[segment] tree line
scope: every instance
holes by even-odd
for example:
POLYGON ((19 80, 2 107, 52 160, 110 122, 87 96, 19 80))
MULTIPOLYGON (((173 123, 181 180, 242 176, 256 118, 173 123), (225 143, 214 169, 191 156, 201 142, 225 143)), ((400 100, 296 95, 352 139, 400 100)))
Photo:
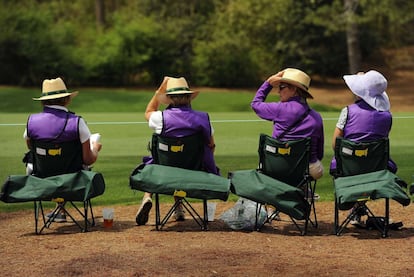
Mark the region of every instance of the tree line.
POLYGON ((76 0, 69 1, 54 0, 0 0, 0 84, 17 85, 38 85, 42 79, 62 76, 74 85, 127 86, 152 86, 161 80, 164 75, 177 76, 186 76, 191 82, 200 86, 233 87, 255 87, 261 80, 285 67, 297 67, 311 74, 328 77, 351 73, 361 70, 363 64, 371 59, 381 59, 382 49, 399 48, 413 44, 414 1, 406 0, 174 0, 76 0))

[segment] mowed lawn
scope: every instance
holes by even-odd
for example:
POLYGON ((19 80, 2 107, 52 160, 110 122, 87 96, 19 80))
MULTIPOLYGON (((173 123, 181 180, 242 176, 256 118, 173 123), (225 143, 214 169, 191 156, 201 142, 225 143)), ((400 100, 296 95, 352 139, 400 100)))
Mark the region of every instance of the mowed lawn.
MULTIPOLYGON (((103 147, 98 160, 93 169, 104 174, 107 189, 104 194, 94 199, 95 205, 138 205, 143 192, 132 191, 129 187, 129 174, 145 155, 149 155, 147 148, 152 133, 144 119, 145 107, 153 92, 122 89, 79 89, 80 93, 74 100, 69 108, 85 118, 92 132, 99 132, 102 136, 103 147)), ((193 103, 193 108, 208 111, 215 131, 216 149, 216 161, 221 170, 222 175, 227 176, 228 171, 243 169, 254 169, 258 161, 257 150, 259 133, 271 134, 271 123, 259 119, 251 110, 249 104, 255 91, 232 91, 202 92, 193 103)), ((25 170, 22 161, 23 154, 27 151, 22 135, 25 127, 27 116, 31 113, 40 111, 40 104, 30 99, 41 93, 36 89, 8 88, 3 86, 0 90, 0 97, 5 100, 0 104, 0 179, 5 180, 8 175, 24 174, 25 170)), ((394 113, 393 128, 390 136, 392 157, 399 166, 398 175, 410 184, 412 180, 414 151, 413 138, 414 113, 394 113)), ((317 191, 321 196, 321 201, 333 201, 332 179, 329 175, 329 164, 333 154, 331 146, 332 134, 339 113, 338 109, 317 105, 312 106, 321 113, 324 120, 325 138, 325 175, 318 181, 317 191)), ((8 204, 0 202, 0 211, 32 208, 32 203, 8 204)), ((237 196, 231 195, 230 201, 236 200, 237 196)), ((171 201, 171 197, 164 197, 163 201, 171 201)), ((275 101, 276 96, 272 96, 275 101)))

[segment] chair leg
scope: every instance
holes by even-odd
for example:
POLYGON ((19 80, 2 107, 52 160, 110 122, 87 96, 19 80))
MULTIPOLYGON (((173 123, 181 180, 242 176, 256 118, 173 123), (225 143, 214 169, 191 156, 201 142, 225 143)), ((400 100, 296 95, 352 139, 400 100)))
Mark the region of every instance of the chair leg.
POLYGON ((339 212, 338 203, 336 198, 336 194, 334 194, 335 201, 334 202, 334 234, 338 236, 341 235, 338 233, 339 229, 339 212))
POLYGON ((86 232, 88 231, 88 223, 89 225, 88 216, 88 210, 89 206, 88 201, 84 201, 83 203, 84 207, 84 229, 81 231, 86 232))
POLYGON ((296 220, 291 216, 289 216, 292 222, 298 230, 302 236, 306 235, 307 233, 307 229, 308 225, 309 217, 305 218, 304 226, 302 227, 298 224, 296 220))
POLYGON ((91 215, 91 217, 92 221, 91 226, 95 226, 95 220, 93 211, 92 206, 91 200, 89 198, 88 202, 89 204, 89 208, 91 215))
POLYGON ((41 214, 43 222, 43 227, 46 223, 45 216, 44 217, 44 212, 43 208, 42 203, 41 201, 34 201, 34 208, 35 226, 35 232, 36 234, 40 234, 39 227, 39 217, 41 214))
POLYGON ((80 228, 82 232, 87 232, 89 226, 95 226, 95 221, 92 206, 90 198, 89 200, 83 201, 83 210, 80 210, 72 201, 68 201, 77 212, 82 216, 83 220, 83 225, 70 214, 66 208, 67 201, 57 202, 57 205, 51 213, 51 217, 49 217, 46 221, 45 217, 42 202, 40 201, 34 201, 35 228, 36 234, 40 234, 45 228, 49 228, 54 221, 56 217, 59 213, 63 212, 80 228), (42 227, 39 230, 39 224, 40 216, 42 217, 43 223, 42 227), (91 217, 91 221, 89 221, 88 216, 89 212, 91 217))
POLYGON ((254 227, 256 231, 260 231, 266 222, 269 222, 269 218, 266 212, 266 218, 263 223, 259 224, 260 212, 263 206, 263 204, 256 202, 255 219, 255 223, 254 227))
MULTIPOLYGON (((314 183, 312 187, 312 181, 310 181, 310 186, 312 194, 311 203, 311 211, 313 214, 313 222, 311 219, 310 222, 314 228, 317 228, 318 226, 318 224, 316 210, 314 198, 314 194, 316 190, 316 180, 313 181, 314 183)), ((309 217, 310 219, 310 215, 309 213, 309 217)))
MULTIPOLYGON (((183 199, 180 199, 181 203, 183 206, 195 221, 201 228, 202 230, 206 230, 206 222, 192 206, 185 198, 181 198, 183 199)), ((204 216, 207 212, 207 202, 205 202, 205 204, 203 200, 203 210, 204 216)))
POLYGON ((389 198, 386 198, 385 201, 385 217, 384 228, 383 235, 381 236, 385 237, 383 238, 388 237, 389 223, 389 198))
POLYGON ((203 218, 203 230, 207 231, 208 229, 208 215, 207 200, 205 199, 203 199, 203 215, 204 213, 203 218))
POLYGON ((55 219, 57 215, 62 209, 61 205, 57 205, 53 211, 51 212, 52 216, 50 217, 46 220, 44 216, 44 212, 43 207, 40 200, 39 202, 38 200, 38 204, 35 204, 35 218, 36 222, 35 224, 36 234, 41 234, 42 232, 45 228, 49 228, 55 219), (41 210, 41 212, 43 220, 43 224, 39 231, 38 227, 39 213, 39 207, 41 210))
MULTIPOLYGON (((66 206, 65 208, 67 202, 65 200, 64 202, 58 203, 58 210, 54 213, 53 218, 53 220, 55 216, 62 211, 68 216, 69 216, 74 223, 80 228, 82 232, 85 232, 87 228, 87 226, 86 224, 83 228, 82 225, 67 211, 66 206)), ((72 206, 77 210, 77 212, 85 218, 86 218, 86 214, 82 213, 72 201, 69 201, 72 206)), ((87 223, 87 220, 86 221, 87 223)))
POLYGON ((160 229, 160 223, 161 225, 160 218, 160 214, 159 199, 159 195, 157 192, 155 195, 155 199, 156 211, 155 216, 156 230, 159 231, 160 229))
POLYGON ((159 195, 157 194, 155 195, 156 209, 156 230, 158 231, 162 229, 162 228, 168 221, 171 217, 178 206, 181 205, 190 215, 194 220, 204 231, 208 230, 208 219, 207 204, 207 200, 203 198, 203 210, 202 217, 185 198, 180 198, 176 200, 174 204, 169 210, 165 216, 161 219, 159 199, 159 195))
POLYGON ((335 209, 334 228, 334 232, 337 236, 341 235, 341 234, 354 216, 357 215, 359 207, 363 207, 367 211, 367 215, 373 218, 373 223, 375 227, 381 234, 382 238, 388 237, 389 225, 389 198, 385 198, 385 213, 384 222, 381 222, 381 220, 375 216, 375 215, 364 202, 356 202, 357 205, 345 219, 340 225, 339 222, 339 212, 337 200, 335 195, 335 209))
POLYGON ((158 204, 155 205, 158 205, 158 226, 157 230, 161 230, 162 228, 168 221, 173 214, 176 208, 181 204, 182 204, 182 199, 177 200, 167 213, 161 221, 161 219, 159 207, 159 199, 157 200, 158 204))

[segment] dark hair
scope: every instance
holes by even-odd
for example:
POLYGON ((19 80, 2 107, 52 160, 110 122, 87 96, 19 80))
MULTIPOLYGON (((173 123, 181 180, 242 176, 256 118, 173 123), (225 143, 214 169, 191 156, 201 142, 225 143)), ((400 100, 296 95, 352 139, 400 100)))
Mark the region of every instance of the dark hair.
POLYGON ((305 100, 308 96, 308 93, 304 90, 298 87, 297 86, 297 91, 299 95, 301 98, 305 98, 305 100))
POLYGON ((67 97, 56 98, 54 99, 42 100, 42 104, 47 105, 64 105, 69 101, 70 97, 71 96, 65 96, 67 97))
POLYGON ((191 100, 191 94, 189 93, 186 93, 182 94, 171 94, 167 96, 171 99, 172 103, 172 105, 177 106, 186 105, 190 104, 191 100))

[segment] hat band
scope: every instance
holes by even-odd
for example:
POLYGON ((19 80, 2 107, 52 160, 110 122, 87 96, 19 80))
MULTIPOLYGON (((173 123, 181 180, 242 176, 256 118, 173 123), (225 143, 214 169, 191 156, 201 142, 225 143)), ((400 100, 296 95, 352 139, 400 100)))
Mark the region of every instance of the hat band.
POLYGON ((56 91, 46 92, 42 93, 42 96, 46 96, 58 94, 63 93, 67 93, 67 90, 59 90, 61 91, 56 91))
POLYGON ((306 88, 307 91, 309 88, 309 87, 302 83, 300 83, 302 86, 306 88))
POLYGON ((191 90, 187 87, 179 87, 175 88, 172 88, 167 90, 166 93, 178 91, 189 91, 191 90))

